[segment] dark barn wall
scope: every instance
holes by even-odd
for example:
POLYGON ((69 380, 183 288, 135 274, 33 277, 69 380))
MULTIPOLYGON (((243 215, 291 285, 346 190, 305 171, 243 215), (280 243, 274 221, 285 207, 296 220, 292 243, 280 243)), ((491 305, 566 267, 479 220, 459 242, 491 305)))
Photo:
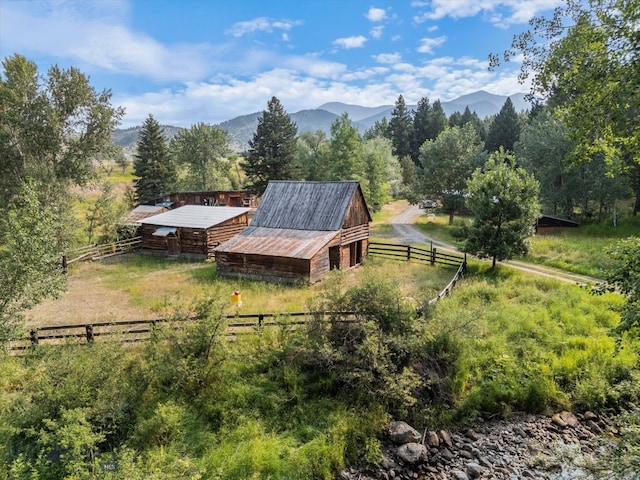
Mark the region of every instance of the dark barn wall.
POLYGON ((310 261, 305 259, 290 258, 261 255, 246 254, 223 252, 215 252, 217 270, 221 275, 288 283, 294 283, 302 279, 310 280, 310 261))

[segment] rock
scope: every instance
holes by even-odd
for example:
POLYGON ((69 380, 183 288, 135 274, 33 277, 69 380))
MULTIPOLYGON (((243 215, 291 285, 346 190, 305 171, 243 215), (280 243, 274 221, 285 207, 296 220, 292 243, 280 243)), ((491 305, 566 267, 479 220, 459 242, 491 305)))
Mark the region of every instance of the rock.
POLYGON ((456 480, 469 480, 469 479, 468 475, 464 472, 457 470, 456 470, 452 472, 453 478, 456 480))
POLYGON ((584 416, 585 420, 595 420, 599 417, 596 414, 590 411, 588 411, 584 413, 584 416))
POLYGON ((474 458, 474 456, 470 451, 462 450, 458 452, 459 456, 464 457, 462 458, 470 459, 474 458))
POLYGON ((411 464, 415 464, 419 462, 427 460, 428 457, 426 447, 420 443, 411 442, 400 446, 397 451, 398 456, 405 462, 411 464))
POLYGON ((551 419, 552 423, 562 428, 563 428, 567 427, 567 423, 561 418, 560 414, 554 414, 551 419))
POLYGON ((441 455, 444 459, 448 460, 452 460, 454 458, 454 454, 447 448, 444 448, 441 453, 441 455))
POLYGON ((474 441, 476 441, 480 440, 481 437, 480 436, 476 431, 470 428, 465 432, 465 436, 470 439, 474 441))
POLYGON ((579 422, 574 413, 564 411, 560 413, 560 418, 569 426, 573 428, 576 428, 579 424, 579 422))
POLYGON ((451 437, 448 432, 444 430, 440 430, 439 434, 440 440, 450 448, 453 448, 453 443, 451 439, 451 437))
POLYGON ((421 436, 419 432, 405 422, 401 421, 395 421, 390 423, 389 430, 389 436, 392 442, 400 445, 410 443, 416 443, 421 440, 421 436))
POLYGON ((485 468, 478 464, 473 462, 467 464, 466 468, 467 474, 473 478, 475 478, 479 477, 483 475, 485 471, 485 468))
POLYGON ((439 438, 436 432, 434 431, 429 431, 427 434, 427 444, 432 447, 438 447, 440 443, 439 438))

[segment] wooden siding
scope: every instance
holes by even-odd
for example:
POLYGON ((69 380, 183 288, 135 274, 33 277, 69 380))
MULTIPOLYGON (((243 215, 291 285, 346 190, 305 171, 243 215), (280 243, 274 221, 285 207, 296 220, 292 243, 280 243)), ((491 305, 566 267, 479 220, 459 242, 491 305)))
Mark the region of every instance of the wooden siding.
POLYGON ((224 206, 235 207, 246 207, 255 208, 258 204, 258 200, 256 195, 245 191, 192 191, 190 192, 177 192, 159 197, 155 200, 155 203, 168 202, 174 202, 177 206, 192 205, 224 206))
POLYGON ((264 255, 245 254, 215 251, 217 272, 222 275, 227 276, 272 281, 286 283, 294 283, 302 279, 310 280, 310 260, 304 259, 279 257, 264 255))
MULTIPOLYGON (((248 221, 248 214, 244 213, 207 229, 201 228, 177 227, 176 235, 178 239, 181 254, 192 254, 212 258, 215 254, 214 249, 220 244, 228 240, 242 231, 246 228, 248 221)), ((147 250, 162 251, 166 251, 168 247, 167 238, 153 235, 156 230, 165 225, 143 224, 141 229, 142 243, 142 248, 147 250)))
POLYGON ((368 225, 371 220, 370 214, 362 193, 359 186, 358 187, 357 192, 352 197, 345 215, 344 216, 344 220, 342 224, 342 229, 348 229, 362 225, 368 225))
POLYGON ((370 237, 369 224, 357 225, 347 229, 343 229, 341 233, 341 244, 346 244, 358 241, 366 240, 370 237))

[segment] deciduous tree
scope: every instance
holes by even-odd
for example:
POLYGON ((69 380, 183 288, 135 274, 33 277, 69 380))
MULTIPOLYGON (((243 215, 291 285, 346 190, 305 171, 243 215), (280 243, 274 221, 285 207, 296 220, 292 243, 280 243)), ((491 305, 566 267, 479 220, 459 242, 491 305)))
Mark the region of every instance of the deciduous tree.
POLYGON ((278 98, 272 97, 268 104, 267 109, 258 120, 257 129, 249 143, 249 150, 243 166, 252 189, 260 194, 265 190, 269 180, 295 180, 299 178, 300 174, 297 167, 296 158, 296 144, 297 126, 291 119, 284 109, 278 98))
POLYGON ((363 151, 362 141, 358 131, 349 118, 347 113, 345 113, 331 124, 331 136, 328 147, 327 162, 325 168, 327 172, 327 180, 334 181, 355 180, 359 180, 363 177, 364 167, 362 155, 363 151))
POLYGON ((170 151, 177 166, 186 166, 186 178, 184 182, 184 190, 225 190, 230 188, 231 184, 230 175, 231 163, 228 158, 231 152, 228 133, 218 125, 210 125, 201 122, 177 133, 171 140, 170 151))
POLYGON ((529 253, 530 247, 529 237, 533 236, 535 221, 540 211, 540 206, 538 201, 539 185, 533 176, 520 167, 516 167, 515 157, 501 148, 491 155, 484 167, 476 170, 468 182, 466 203, 474 218, 464 246, 465 251, 481 257, 493 257, 492 266, 495 267, 497 261, 509 259, 516 255, 529 253))

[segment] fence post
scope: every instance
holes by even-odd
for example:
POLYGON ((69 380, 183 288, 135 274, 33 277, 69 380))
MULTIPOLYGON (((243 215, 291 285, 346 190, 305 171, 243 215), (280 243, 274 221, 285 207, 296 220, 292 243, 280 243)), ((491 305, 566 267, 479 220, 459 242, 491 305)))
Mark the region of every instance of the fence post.
POLYGON ((261 313, 258 317, 258 326, 261 327, 262 327, 264 317, 261 313))
POLYGON ((30 332, 30 338, 31 344, 35 346, 38 345, 39 340, 38 339, 38 333, 37 329, 32 329, 30 332))
POLYGON ((65 273, 66 274, 68 270, 67 267, 67 258, 66 254, 63 254, 62 257, 62 267, 63 273, 65 273))
POLYGON ((435 247, 434 249, 432 246, 431 253, 431 264, 432 266, 435 264, 436 260, 437 251, 435 247))
POLYGON ((94 339, 93 329, 93 325, 86 325, 86 338, 88 343, 93 343, 94 339))
POLYGON ((410 261, 411 259, 411 245, 408 245, 407 248, 407 261, 410 261))

